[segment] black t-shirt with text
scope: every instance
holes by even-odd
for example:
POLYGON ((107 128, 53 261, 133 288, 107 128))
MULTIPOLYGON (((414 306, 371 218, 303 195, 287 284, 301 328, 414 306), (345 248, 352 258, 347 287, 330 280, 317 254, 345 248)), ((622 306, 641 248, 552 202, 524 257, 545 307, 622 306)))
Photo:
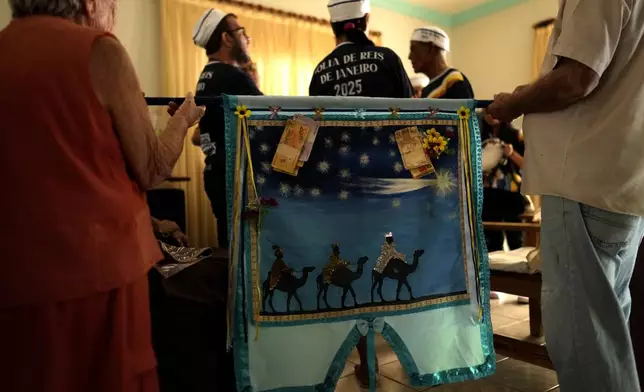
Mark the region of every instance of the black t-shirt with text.
MULTIPOLYGON (((196 90, 196 96, 219 96, 223 94, 232 95, 263 95, 254 82, 243 70, 232 65, 219 62, 211 62, 205 66, 200 76, 196 90)), ((219 105, 214 105, 207 108, 206 112, 200 121, 201 147, 206 157, 207 170, 214 165, 223 169, 222 165, 225 160, 225 146, 223 108, 219 105)))
POLYGON ((316 67, 309 89, 309 96, 353 96, 399 98, 411 98, 413 94, 412 85, 400 59, 393 51, 387 48, 368 45, 361 45, 350 43, 345 43, 338 46, 316 67))

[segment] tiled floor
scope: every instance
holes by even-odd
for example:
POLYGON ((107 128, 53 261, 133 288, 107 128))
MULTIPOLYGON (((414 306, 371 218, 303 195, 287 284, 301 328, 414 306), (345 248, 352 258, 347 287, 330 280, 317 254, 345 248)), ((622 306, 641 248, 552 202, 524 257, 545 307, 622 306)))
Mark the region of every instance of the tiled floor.
MULTIPOLYGON (((396 356, 383 339, 379 338, 377 342, 377 354, 380 366, 380 378, 378 391, 387 392, 409 392, 418 391, 445 392, 559 392, 556 375, 553 371, 521 362, 508 358, 498 358, 496 374, 486 380, 441 386, 433 388, 416 389, 408 385, 407 377, 396 356)), ((492 319, 495 332, 512 337, 529 340, 528 305, 517 304, 516 297, 502 295, 501 299, 492 301, 492 319)), ((336 392, 357 392, 361 390, 354 374, 354 367, 358 360, 358 355, 355 350, 350 357, 342 377, 338 383, 336 392)))

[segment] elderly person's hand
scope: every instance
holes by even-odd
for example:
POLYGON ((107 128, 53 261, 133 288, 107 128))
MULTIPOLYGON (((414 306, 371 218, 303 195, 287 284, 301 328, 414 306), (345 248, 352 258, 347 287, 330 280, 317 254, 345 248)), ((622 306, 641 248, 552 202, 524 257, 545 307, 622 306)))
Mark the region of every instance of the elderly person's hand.
POLYGON ((492 104, 490 104, 486 110, 486 114, 501 122, 511 122, 522 115, 521 111, 517 107, 514 102, 513 94, 505 93, 494 95, 494 100, 492 104))
POLYGON ((172 117, 178 114, 183 116, 187 121, 190 127, 191 126, 195 125, 201 118, 205 113, 205 106, 201 106, 197 107, 195 101, 194 95, 192 93, 188 93, 184 102, 180 105, 174 102, 170 102, 167 111, 172 117))
POLYGON ((180 246, 188 246, 189 242, 189 238, 182 232, 180 228, 176 223, 172 221, 166 220, 161 221, 153 219, 157 233, 165 237, 171 237, 177 241, 180 246))

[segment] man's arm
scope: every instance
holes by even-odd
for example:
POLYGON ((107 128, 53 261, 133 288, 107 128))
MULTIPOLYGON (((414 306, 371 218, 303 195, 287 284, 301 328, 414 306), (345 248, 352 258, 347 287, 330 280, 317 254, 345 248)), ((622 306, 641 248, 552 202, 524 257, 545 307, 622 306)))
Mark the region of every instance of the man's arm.
POLYGON ((513 99, 520 113, 525 114, 558 111, 565 109, 590 94, 598 85, 601 76, 587 66, 575 60, 567 58, 560 58, 555 69, 542 77, 532 84, 518 90, 513 95, 513 99))
POLYGON ((589 95, 597 86, 601 78, 610 65, 619 43, 623 28, 630 17, 630 9, 624 0, 603 1, 599 0, 569 0, 565 3, 562 15, 562 31, 558 38, 553 42, 552 55, 558 59, 555 67, 532 84, 518 88, 513 94, 501 94, 495 98, 495 103, 488 108, 489 113, 500 120, 510 121, 524 114, 560 111, 570 106, 589 95))

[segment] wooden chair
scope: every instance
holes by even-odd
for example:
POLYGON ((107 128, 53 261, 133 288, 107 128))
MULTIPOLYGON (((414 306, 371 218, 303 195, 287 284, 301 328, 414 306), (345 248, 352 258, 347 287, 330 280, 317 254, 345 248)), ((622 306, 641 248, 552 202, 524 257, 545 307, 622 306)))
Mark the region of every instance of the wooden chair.
MULTIPOLYGON (((541 273, 532 274, 491 270, 491 290, 529 298, 529 313, 530 333, 531 337, 538 339, 539 343, 534 343, 496 334, 494 336, 494 342, 497 353, 540 366, 552 369, 552 364, 548 356, 545 344, 540 341, 544 334, 543 330, 541 312, 541 273)), ((522 231, 525 235, 525 245, 539 247, 540 224, 536 223, 513 223, 485 222, 483 227, 487 230, 510 231, 522 231)))

